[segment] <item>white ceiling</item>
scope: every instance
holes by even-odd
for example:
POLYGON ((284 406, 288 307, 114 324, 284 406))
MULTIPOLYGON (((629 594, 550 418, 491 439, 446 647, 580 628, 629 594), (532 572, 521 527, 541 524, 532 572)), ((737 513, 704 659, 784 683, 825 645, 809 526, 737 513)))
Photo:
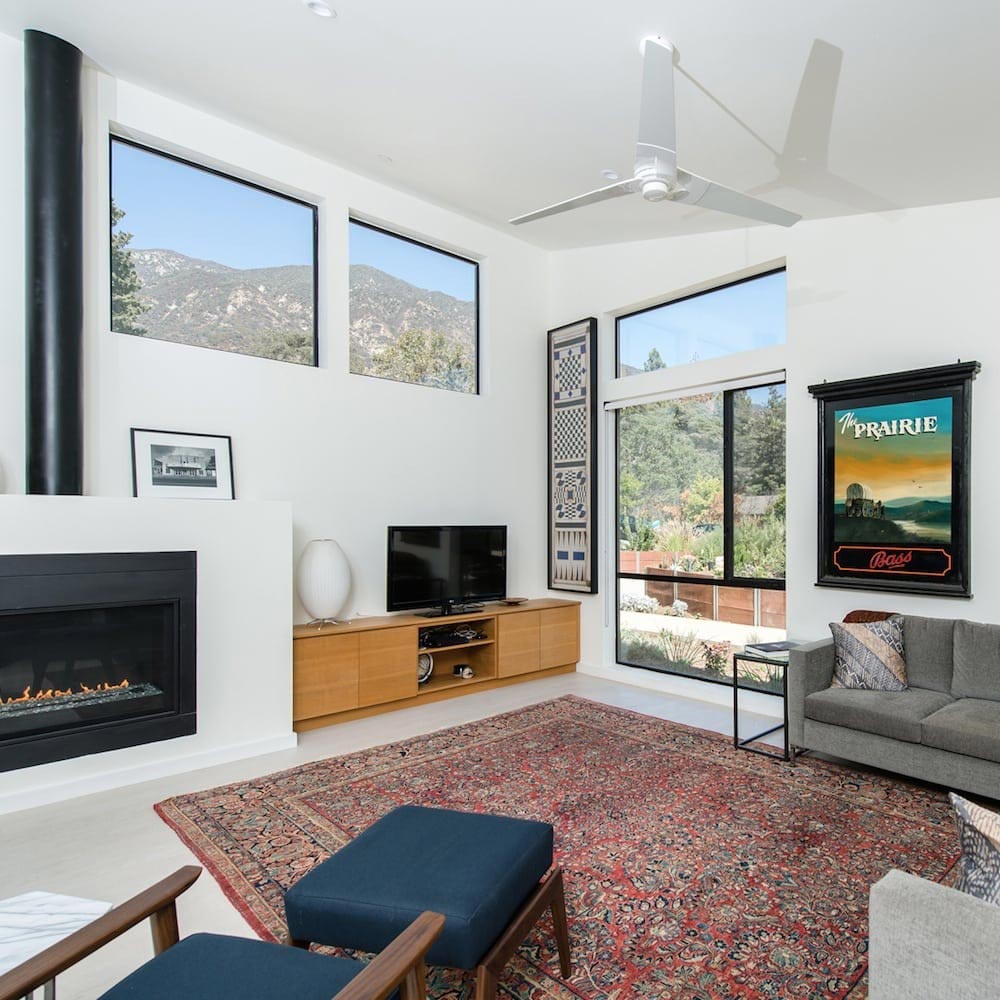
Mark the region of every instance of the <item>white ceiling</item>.
MULTIPOLYGON (((107 71, 285 140, 371 176, 505 228, 506 219, 603 185, 602 168, 629 175, 638 111, 641 37, 658 33, 672 40, 680 52, 677 104, 680 165, 813 218, 1000 195, 1000 60, 996 56, 1000 6, 991 0, 697 0, 424 0, 329 0, 339 17, 319 19, 298 0, 2 0, 0 30, 14 35, 31 26, 65 37, 107 71)), ((550 249, 742 227, 738 218, 632 196, 509 230, 550 249)))

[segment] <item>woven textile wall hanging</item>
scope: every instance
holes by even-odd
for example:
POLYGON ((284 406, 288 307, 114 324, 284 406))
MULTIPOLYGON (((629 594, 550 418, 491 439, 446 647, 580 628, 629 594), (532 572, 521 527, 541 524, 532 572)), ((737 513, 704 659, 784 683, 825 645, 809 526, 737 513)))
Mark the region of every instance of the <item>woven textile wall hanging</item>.
POLYGON ((597 566, 597 511, 595 483, 597 452, 596 421, 597 371, 597 319, 589 318, 549 331, 548 351, 549 443, 549 588, 595 594, 598 589, 597 566))

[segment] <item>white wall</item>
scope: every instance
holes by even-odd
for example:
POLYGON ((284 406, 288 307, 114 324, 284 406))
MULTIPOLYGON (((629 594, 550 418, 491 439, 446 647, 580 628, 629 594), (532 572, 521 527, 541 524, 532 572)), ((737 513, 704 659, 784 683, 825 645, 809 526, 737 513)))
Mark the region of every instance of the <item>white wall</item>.
MULTIPOLYGON (((1000 226, 1000 199, 803 223, 788 231, 770 227, 555 253, 550 263, 549 327, 590 315, 600 317, 604 351, 609 351, 615 334, 612 315, 652 303, 709 280, 722 279, 776 259, 787 258, 788 302, 788 343, 784 355, 788 384, 788 631, 792 637, 820 637, 851 608, 872 607, 938 616, 1000 621, 1000 524, 991 508, 1000 487, 1000 464, 995 460, 994 429, 1000 426, 1000 342, 996 329, 1000 303, 996 273, 1000 257, 995 236, 1000 226), (974 599, 968 600, 844 591, 816 587, 817 457, 816 403, 806 389, 809 384, 954 362, 957 358, 982 361, 983 370, 973 387, 972 539, 974 599)), ((606 608, 614 596, 604 577, 601 596, 585 600, 583 661, 593 664, 607 658, 603 645, 606 608)))
MULTIPOLYGON (((545 579, 544 409, 546 254, 495 230, 148 91, 88 69, 86 130, 86 493, 104 496, 131 495, 129 427, 146 427, 232 435, 238 497, 292 502, 296 556, 311 537, 337 537, 354 570, 355 587, 346 612, 384 613, 385 529, 389 523, 500 522, 510 525, 510 590, 537 594, 545 579), (190 151, 206 162, 309 198, 320 206, 320 368, 314 369, 110 333, 107 283, 107 122, 178 151, 190 151), (348 214, 379 222, 481 260, 482 394, 472 396, 348 374, 348 214)), ((0 35, 0 132, 5 138, 0 155, 0 291, 6 306, 0 341, 0 464, 8 492, 23 491, 23 180, 21 43, 0 35)))
POLYGON ((52 553, 193 550, 198 553, 197 650, 198 665, 197 734, 189 736, 0 773, 0 813, 218 763, 292 747, 296 741, 291 725, 291 512, 288 504, 212 501, 0 496, 0 553, 52 553))
MULTIPOLYGON (((1000 200, 798 224, 792 231, 769 227, 546 254, 501 232, 130 84, 87 70, 87 492, 110 497, 130 494, 129 427, 142 426, 233 435, 238 496, 292 502, 295 554, 314 536, 339 538, 356 573, 348 612, 379 613, 384 607, 384 530, 392 522, 498 521, 510 524, 510 591, 537 594, 546 581, 545 539, 544 330, 590 314, 600 317, 604 358, 611 357, 612 315, 783 257, 788 261, 789 341, 783 356, 789 383, 789 622, 793 636, 819 635, 828 621, 861 604, 995 620, 999 530, 987 507, 997 485, 988 447, 990 428, 998 422, 995 273, 1000 200), (321 368, 313 369, 112 334, 108 329, 106 141, 108 122, 218 166, 314 199, 321 210, 321 368), (815 588, 815 404, 804 387, 813 382, 950 362, 977 357, 985 367, 974 389, 973 537, 975 598, 971 601, 874 595, 815 588), (482 260, 482 395, 475 397, 349 375, 347 219, 351 212, 482 260)), ((0 341, 0 489, 23 490, 23 134, 20 42, 0 35, 0 134, 14 138, 0 148, 0 289, 6 308, 0 341)), ((584 662, 609 662, 604 628, 613 594, 603 579, 601 596, 584 599, 584 662)))

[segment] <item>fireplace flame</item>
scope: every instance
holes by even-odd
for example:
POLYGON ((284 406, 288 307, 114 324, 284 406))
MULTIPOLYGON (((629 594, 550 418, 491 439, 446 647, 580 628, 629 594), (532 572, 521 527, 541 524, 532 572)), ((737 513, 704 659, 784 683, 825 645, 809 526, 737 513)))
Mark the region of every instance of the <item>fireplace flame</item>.
POLYGON ((86 694, 125 689, 129 688, 129 681, 125 679, 117 684, 110 684, 105 682, 92 687, 82 683, 79 690, 51 688, 32 692, 30 684, 26 687, 20 696, 16 697, 11 696, 6 699, 0 698, 0 706, 37 700, 44 700, 68 696, 75 694, 86 694))

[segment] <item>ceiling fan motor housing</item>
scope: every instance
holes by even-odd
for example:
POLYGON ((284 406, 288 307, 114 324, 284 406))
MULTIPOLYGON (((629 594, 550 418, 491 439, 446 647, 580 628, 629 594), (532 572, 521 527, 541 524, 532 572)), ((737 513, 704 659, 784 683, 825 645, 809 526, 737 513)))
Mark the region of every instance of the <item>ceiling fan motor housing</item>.
POLYGON ((673 187, 667 179, 653 177, 642 180, 641 192, 644 199, 653 202, 664 200, 670 197, 673 192, 673 187))

